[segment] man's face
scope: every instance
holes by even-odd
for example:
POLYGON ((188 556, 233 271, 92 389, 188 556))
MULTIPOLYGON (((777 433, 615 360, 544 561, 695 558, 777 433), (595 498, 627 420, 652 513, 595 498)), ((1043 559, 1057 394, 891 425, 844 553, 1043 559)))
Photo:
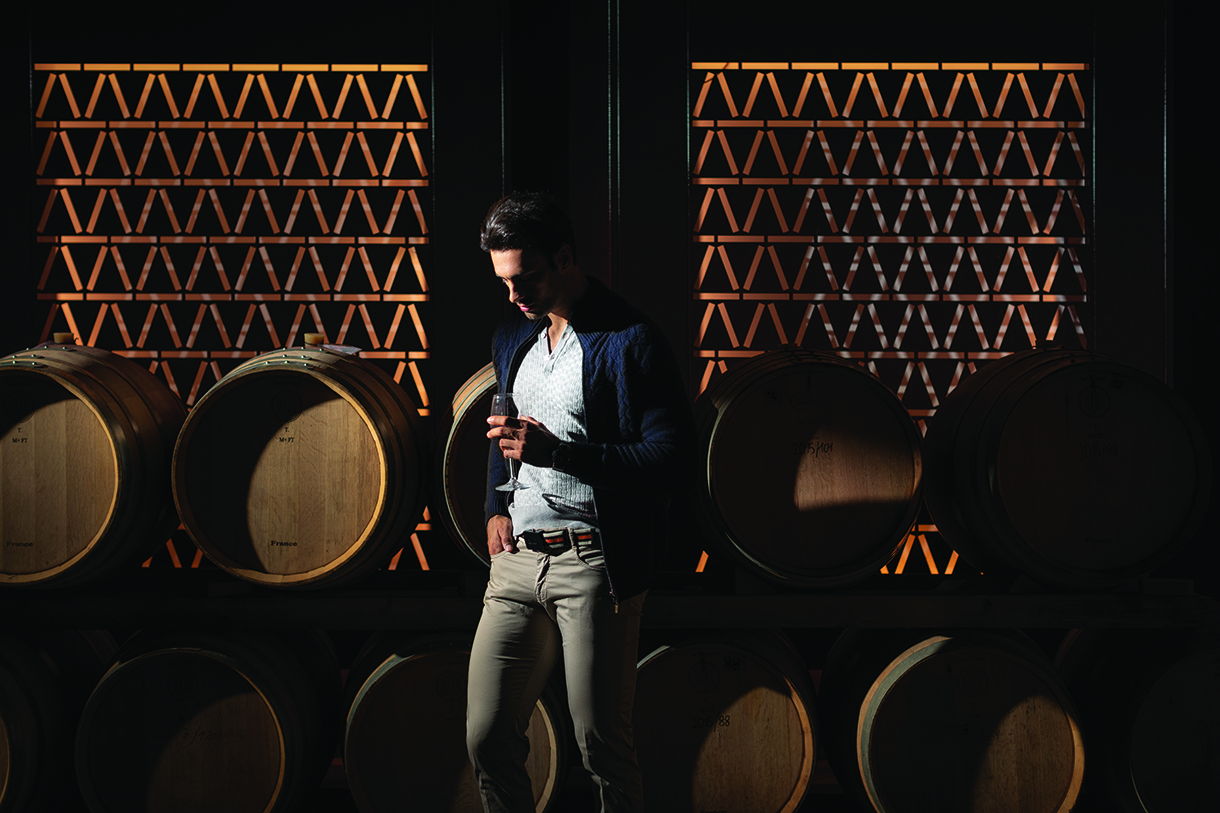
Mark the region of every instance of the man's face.
POLYGON ((495 274, 507 287, 510 301, 519 308, 531 321, 545 318, 559 302, 561 283, 558 267, 552 259, 540 253, 528 253, 521 249, 489 251, 495 274))

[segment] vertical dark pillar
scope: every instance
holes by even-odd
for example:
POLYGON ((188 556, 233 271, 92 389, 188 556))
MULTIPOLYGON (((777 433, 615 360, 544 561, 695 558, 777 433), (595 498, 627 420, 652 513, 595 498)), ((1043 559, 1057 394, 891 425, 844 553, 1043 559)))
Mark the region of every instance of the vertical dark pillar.
POLYGON ((509 151, 504 74, 507 4, 494 0, 475 0, 469 3, 435 3, 433 9, 434 184, 432 188, 435 222, 432 243, 434 270, 430 275, 431 295, 436 317, 432 345, 443 362, 434 369, 436 412, 442 415, 451 397, 466 379, 490 360, 490 336, 504 313, 502 292, 492 275, 490 264, 478 246, 479 227, 487 208, 510 188, 507 159, 509 151))
POLYGON ((569 60, 571 44, 568 27, 569 5, 555 0, 536 2, 517 2, 505 2, 504 30, 504 124, 506 136, 506 190, 547 190, 565 198, 568 184, 568 133, 570 113, 569 92, 569 60))
MULTIPOLYGON (((689 159, 687 149, 689 125, 687 23, 686 3, 649 3, 638 0, 614 0, 615 70, 612 80, 615 93, 616 193, 617 234, 612 253, 619 292, 644 310, 663 330, 685 370, 689 365, 691 333, 688 323, 690 288, 687 259, 690 235, 688 213, 689 159)), ((698 383, 687 381, 689 389, 698 383)))
POLYGON ((613 183, 616 155, 614 134, 616 125, 612 83, 613 35, 611 18, 613 1, 602 0, 592 3, 573 4, 569 13, 569 66, 565 84, 570 101, 566 137, 569 144, 567 189, 570 207, 576 228, 581 268, 616 289, 619 285, 617 264, 613 255, 612 236, 617 228, 614 207, 616 192, 613 183))
POLYGON ((1095 274, 1094 308, 1096 328, 1094 350, 1116 358, 1166 380, 1171 364, 1172 351, 1169 343, 1172 269, 1168 266, 1166 222, 1166 3, 1137 16, 1099 13, 1095 20, 1094 170, 1095 274))
POLYGON ((34 221, 31 199, 32 160, 31 65, 29 11, 22 7, 6 14, 7 22, 0 37, 4 55, 1 68, 0 97, 7 108, 5 135, 6 153, 1 178, 5 192, 3 225, 0 229, 0 243, 6 247, 0 269, 0 356, 30 346, 37 341, 36 310, 32 305, 37 278, 33 262, 34 221))

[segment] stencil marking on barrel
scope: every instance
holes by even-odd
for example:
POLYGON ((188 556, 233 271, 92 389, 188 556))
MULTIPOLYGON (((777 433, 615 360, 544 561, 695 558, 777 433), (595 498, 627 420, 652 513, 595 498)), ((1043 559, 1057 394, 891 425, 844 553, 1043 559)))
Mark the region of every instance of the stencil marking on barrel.
POLYGON ((310 375, 287 374, 247 376, 213 403, 193 438, 201 464, 188 473, 190 492, 195 496, 197 520, 208 538, 226 546, 225 553, 242 567, 277 574, 303 573, 342 561, 348 548, 367 535, 385 488, 381 465, 385 460, 367 418, 338 392, 310 375))
POLYGON ((103 421, 91 404, 70 388, 47 376, 5 375, 4 402, 0 407, 0 572, 15 574, 37 573, 67 563, 90 548, 106 531, 117 503, 119 482, 117 451, 103 421))

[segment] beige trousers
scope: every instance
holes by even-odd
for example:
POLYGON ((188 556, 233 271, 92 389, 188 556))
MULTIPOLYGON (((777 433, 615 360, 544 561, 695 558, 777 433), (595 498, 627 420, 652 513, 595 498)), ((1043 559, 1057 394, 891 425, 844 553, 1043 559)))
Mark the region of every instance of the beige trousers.
POLYGON ((529 744, 525 736, 532 710, 560 656, 563 661, 568 702, 583 761, 599 789, 603 813, 642 813, 642 784, 632 740, 632 718, 640 621, 644 593, 620 604, 615 612, 600 550, 569 550, 556 556, 525 550, 493 555, 482 615, 471 652, 467 714, 467 745, 486 813, 534 813, 535 805, 525 765, 529 744))

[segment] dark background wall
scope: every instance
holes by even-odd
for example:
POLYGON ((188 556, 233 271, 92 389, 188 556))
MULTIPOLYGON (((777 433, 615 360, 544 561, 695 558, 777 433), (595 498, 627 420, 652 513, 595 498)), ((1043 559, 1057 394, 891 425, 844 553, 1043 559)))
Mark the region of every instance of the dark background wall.
MULTIPOLYGON (((15 102, 30 95, 28 60, 39 61, 271 61, 386 62, 425 55, 432 61, 434 159, 433 242, 446 269, 491 199, 512 188, 550 188, 567 199, 581 228, 582 255, 589 270, 629 294, 643 292, 677 345, 685 345, 687 219, 688 68, 698 60, 1072 60, 1091 63, 1095 71, 1095 240, 1098 272, 1096 348, 1171 377, 1173 272, 1167 267, 1179 238, 1164 216, 1173 199, 1173 144, 1170 136, 1176 76, 1166 58, 1172 45, 1172 4, 1134 19, 1095 15, 1092 3, 1033 2, 999 9, 955 2, 917 9, 898 3, 871 4, 868 10, 818 3, 764 2, 742 9, 633 2, 570 4, 550 0, 530 3, 352 4, 339 13, 293 15, 225 2, 191 9, 133 2, 103 11, 86 3, 31 9, 27 25, 8 28, 8 91, 15 102), (1150 305, 1144 277, 1160 279, 1165 302, 1150 305)), ((16 205, 28 190, 29 155, 8 163, 13 193, 8 230, 10 254, 30 241, 30 210, 16 205)), ((24 309, 14 308, 5 321, 5 348, 16 347, 32 330, 19 330, 24 309)), ((17 267, 6 271, 6 303, 18 303, 30 277, 17 267)), ((28 104, 9 107, 10 135, 21 130, 19 114, 28 104)), ((460 335, 483 320, 466 317, 460 335)), ((436 291, 440 308, 450 299, 436 291)))
POLYGON ((1205 282, 1215 263, 1205 252, 1201 207, 1178 193, 1177 177, 1189 179, 1184 189, 1208 188, 1209 165, 1198 156, 1203 131, 1193 121, 1179 132, 1179 110, 1193 111, 1199 80, 1187 67, 1193 41, 1168 2, 1144 8, 1140 16, 1111 14, 1106 4, 1037 1, 1020 4, 844 4, 768 1, 734 7, 727 4, 618 2, 480 2, 468 3, 355 3, 313 11, 287 11, 282 6, 224 3, 185 7, 150 3, 47 5, 25 9, 5 31, 5 92, 11 160, 4 165, 8 201, 3 229, 7 260, 0 274, 0 350, 7 353, 35 342, 46 318, 33 293, 41 259, 33 242, 32 135, 30 66, 43 61, 322 61, 339 63, 429 60, 431 89, 431 387, 441 401, 484 362, 491 328, 505 310, 474 237, 488 203, 513 188, 551 188, 567 201, 576 219, 583 266, 650 312, 682 356, 690 346, 689 67, 699 60, 1078 61, 1094 69, 1092 151, 1093 333, 1090 346, 1168 380, 1209 424, 1210 303, 1205 282))

